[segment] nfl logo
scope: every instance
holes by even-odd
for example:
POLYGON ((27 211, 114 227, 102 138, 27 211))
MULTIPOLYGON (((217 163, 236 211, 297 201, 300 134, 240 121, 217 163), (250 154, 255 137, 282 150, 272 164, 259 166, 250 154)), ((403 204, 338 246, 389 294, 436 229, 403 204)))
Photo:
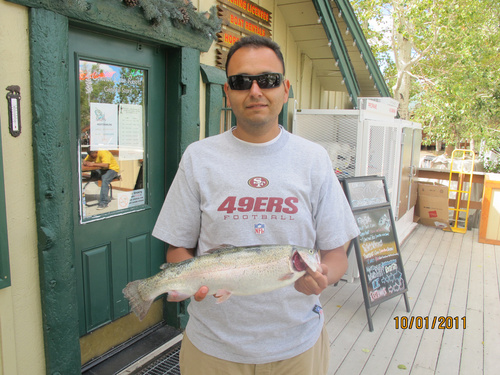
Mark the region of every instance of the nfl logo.
POLYGON ((254 225, 256 235, 257 234, 263 234, 265 231, 265 224, 261 224, 259 223, 254 225))

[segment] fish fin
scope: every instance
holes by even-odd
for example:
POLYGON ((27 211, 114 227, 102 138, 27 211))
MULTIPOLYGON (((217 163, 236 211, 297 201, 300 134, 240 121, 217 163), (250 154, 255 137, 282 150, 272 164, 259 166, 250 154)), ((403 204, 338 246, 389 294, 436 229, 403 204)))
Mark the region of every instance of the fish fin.
POLYGON ((228 244, 227 244, 223 244, 207 251, 204 253, 211 254, 215 252, 221 252, 233 249, 236 246, 228 244))
POLYGON ((294 274, 295 273, 289 272, 291 273, 288 273, 279 278, 279 281, 285 281, 290 279, 293 278, 294 274))
POLYGON ((232 293, 229 291, 223 289, 219 289, 215 295, 214 295, 217 299, 216 303, 219 304, 224 302, 231 297, 232 293))
POLYGON ((144 300, 141 296, 139 290, 139 286, 142 280, 137 280, 127 284, 127 285, 122 291, 124 295, 129 301, 130 307, 133 312, 137 315, 140 321, 142 321, 146 315, 149 310, 154 299, 144 300))
POLYGON ((310 262, 309 261, 308 259, 304 257, 299 253, 297 253, 304 264, 308 267, 314 272, 316 272, 320 270, 320 269, 319 265, 314 264, 310 262))
POLYGON ((167 297, 167 301, 170 302, 181 302, 192 296, 190 294, 186 294, 176 291, 169 291, 167 297))

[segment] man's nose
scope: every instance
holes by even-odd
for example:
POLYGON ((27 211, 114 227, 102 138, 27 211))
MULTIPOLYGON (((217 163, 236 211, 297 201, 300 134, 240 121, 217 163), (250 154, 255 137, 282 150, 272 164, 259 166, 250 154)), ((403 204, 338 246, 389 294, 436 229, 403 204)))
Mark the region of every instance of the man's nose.
POLYGON ((256 80, 253 80, 250 89, 250 94, 256 96, 262 95, 262 92, 256 80))

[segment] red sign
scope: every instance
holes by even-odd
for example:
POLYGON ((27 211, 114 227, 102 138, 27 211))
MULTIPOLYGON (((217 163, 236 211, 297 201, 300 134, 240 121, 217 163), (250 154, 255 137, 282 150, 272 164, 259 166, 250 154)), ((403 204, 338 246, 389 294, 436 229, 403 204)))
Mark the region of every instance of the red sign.
POLYGON ((219 2, 237 10, 248 16, 258 19, 260 21, 270 25, 271 21, 271 12, 263 8, 251 1, 245 0, 219 0, 219 2))
POLYGON ((249 34, 255 34, 270 38, 271 36, 271 31, 263 26, 255 22, 248 19, 244 16, 236 13, 228 9, 218 6, 218 15, 222 20, 222 24, 236 30, 249 34))

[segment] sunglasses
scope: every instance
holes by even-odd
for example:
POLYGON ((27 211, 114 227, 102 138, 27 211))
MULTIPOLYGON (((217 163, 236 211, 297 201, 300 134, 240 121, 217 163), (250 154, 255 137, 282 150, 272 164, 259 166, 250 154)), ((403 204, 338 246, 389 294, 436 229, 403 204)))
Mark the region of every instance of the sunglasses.
POLYGON ((235 75, 228 77, 227 81, 229 86, 233 90, 248 90, 252 87, 253 81, 256 81, 260 89, 265 89, 276 88, 280 86, 283 81, 283 75, 280 73, 264 73, 259 75, 235 75))

